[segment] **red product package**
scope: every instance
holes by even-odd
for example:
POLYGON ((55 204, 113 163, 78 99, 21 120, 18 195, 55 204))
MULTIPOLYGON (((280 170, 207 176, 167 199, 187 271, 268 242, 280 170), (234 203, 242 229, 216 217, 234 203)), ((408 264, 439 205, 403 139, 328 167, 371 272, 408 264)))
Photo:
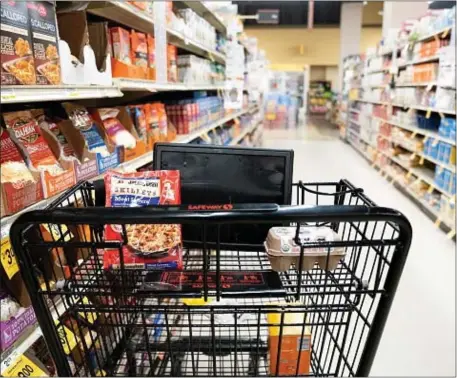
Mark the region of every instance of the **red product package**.
MULTIPOLYGON (((128 173, 119 173, 111 171, 105 175, 106 201, 106 207, 136 207, 166 205, 179 205, 181 201, 180 196, 180 171, 152 171, 128 173)), ((125 226, 128 243, 122 247, 125 269, 148 269, 152 270, 161 269, 182 269, 182 241, 181 226, 177 224, 129 224, 125 226)), ((103 258, 105 269, 117 269, 121 268, 119 250, 105 250, 103 258)), ((107 225, 105 230, 106 240, 113 241, 124 241, 121 225, 107 225)))

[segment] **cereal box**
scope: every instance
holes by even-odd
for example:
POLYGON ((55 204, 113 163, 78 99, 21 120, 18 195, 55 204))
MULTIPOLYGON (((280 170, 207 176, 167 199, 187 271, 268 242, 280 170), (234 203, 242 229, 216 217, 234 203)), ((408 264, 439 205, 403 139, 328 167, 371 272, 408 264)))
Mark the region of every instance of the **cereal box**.
POLYGON ((27 3, 30 21, 33 50, 36 72, 37 84, 46 85, 57 85, 61 83, 60 66, 60 60, 58 50, 56 16, 54 5, 46 1, 32 1, 27 3))
POLYGON ((32 50, 32 44, 29 19, 28 15, 27 2, 21 1, 1 1, 1 85, 31 85, 36 84, 36 77, 34 60, 32 50))
MULTIPOLYGON (((182 269, 182 245, 181 226, 176 224, 126 224, 125 228, 127 243, 122 248, 125 269, 182 269)), ((111 171, 105 175, 106 207, 137 207, 180 204, 180 176, 179 171, 152 171, 121 174, 111 171)), ((104 269, 121 269, 119 250, 106 250, 104 254, 104 269)), ((119 225, 106 225, 106 240, 115 241, 123 241, 123 227, 119 225)))

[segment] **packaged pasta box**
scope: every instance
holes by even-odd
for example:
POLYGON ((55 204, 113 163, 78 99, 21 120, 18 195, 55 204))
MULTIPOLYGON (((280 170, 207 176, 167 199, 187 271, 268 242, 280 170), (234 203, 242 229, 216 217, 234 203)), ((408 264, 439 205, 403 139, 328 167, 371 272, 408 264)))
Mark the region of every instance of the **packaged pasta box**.
MULTIPOLYGON (((126 236, 127 244, 122 247, 124 265, 125 269, 145 269, 152 270, 175 269, 182 269, 182 245, 181 226, 177 224, 127 224, 124 229, 127 235, 123 235, 123 227, 119 225, 107 225, 105 230, 106 240, 115 241, 123 241, 126 236)), ((106 207, 136 207, 170 205, 180 205, 180 171, 152 171, 129 173, 119 173, 110 171, 105 175, 106 207)), ((121 265, 120 260, 119 249, 106 250, 103 256, 104 269, 120 269, 121 265)))
POLYGON ((58 50, 58 43, 56 17, 55 7, 51 2, 45 1, 31 1, 27 3, 31 27, 32 47, 36 72, 37 84, 42 85, 59 85, 61 82, 60 60, 58 50))
POLYGON ((1 84, 4 85, 32 85, 36 84, 36 79, 35 66, 32 49, 32 42, 27 5, 27 1, 1 1, 1 84))

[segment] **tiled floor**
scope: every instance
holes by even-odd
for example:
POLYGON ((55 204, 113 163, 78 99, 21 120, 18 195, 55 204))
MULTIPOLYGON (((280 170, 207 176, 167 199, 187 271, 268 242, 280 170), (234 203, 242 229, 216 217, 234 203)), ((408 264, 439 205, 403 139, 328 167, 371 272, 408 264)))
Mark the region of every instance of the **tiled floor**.
POLYGON ((299 130, 264 130, 264 147, 294 149, 295 153, 294 180, 325 181, 346 178, 354 184, 363 188, 368 196, 379 205, 397 209, 407 216, 413 227, 413 240, 406 265, 384 333, 371 372, 372 376, 455 376, 455 284, 455 243, 447 238, 445 233, 436 228, 431 220, 424 215, 418 207, 381 177, 353 148, 338 139, 338 131, 322 122, 311 121, 299 130))

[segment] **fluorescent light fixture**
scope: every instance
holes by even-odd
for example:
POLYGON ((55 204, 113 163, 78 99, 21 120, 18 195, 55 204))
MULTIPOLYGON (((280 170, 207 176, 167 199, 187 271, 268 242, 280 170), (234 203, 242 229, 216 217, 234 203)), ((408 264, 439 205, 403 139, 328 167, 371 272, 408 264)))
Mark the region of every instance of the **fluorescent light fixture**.
POLYGON ((366 6, 368 3, 368 1, 363 1, 363 5, 366 6))

